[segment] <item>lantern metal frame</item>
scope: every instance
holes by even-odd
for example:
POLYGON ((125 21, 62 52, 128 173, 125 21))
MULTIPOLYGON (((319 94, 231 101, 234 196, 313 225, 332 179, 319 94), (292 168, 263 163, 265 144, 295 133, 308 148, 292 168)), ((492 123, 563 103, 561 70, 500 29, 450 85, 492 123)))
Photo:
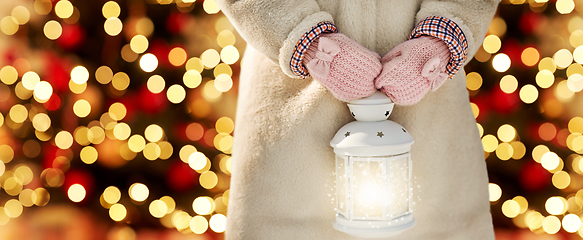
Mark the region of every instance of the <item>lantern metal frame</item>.
POLYGON ((400 125, 387 119, 394 107, 394 103, 383 94, 377 91, 373 96, 352 102, 348 104, 352 114, 357 120, 349 123, 340 129, 330 143, 334 149, 336 166, 336 220, 333 225, 335 229, 357 237, 373 238, 394 236, 414 226, 415 222, 412 209, 412 162, 410 150, 413 143, 413 137, 400 125), (355 164, 365 164, 363 172, 355 174, 355 164))

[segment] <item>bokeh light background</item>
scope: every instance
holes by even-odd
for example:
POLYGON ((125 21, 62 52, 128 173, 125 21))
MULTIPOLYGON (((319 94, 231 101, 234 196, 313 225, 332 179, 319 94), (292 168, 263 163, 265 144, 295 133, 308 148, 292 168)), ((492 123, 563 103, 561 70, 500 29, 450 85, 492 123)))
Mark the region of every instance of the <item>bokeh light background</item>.
MULTIPOLYGON (((223 239, 229 195, 230 166, 240 58, 246 45, 221 12, 214 0, 118 0, 114 1, 46 0, 0 0, 0 109, 0 239, 102 239, 115 240, 156 239, 223 239)), ((583 0, 503 0, 476 57, 466 67, 468 90, 481 135, 490 177, 490 198, 497 239, 583 239, 583 84, 583 0)))

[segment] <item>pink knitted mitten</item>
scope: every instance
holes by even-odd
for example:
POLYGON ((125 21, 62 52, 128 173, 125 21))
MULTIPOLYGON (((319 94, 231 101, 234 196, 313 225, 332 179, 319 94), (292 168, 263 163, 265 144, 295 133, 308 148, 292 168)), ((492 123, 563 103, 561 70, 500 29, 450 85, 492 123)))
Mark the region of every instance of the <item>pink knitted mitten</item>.
POLYGON ((375 86, 387 95, 396 103, 402 105, 411 105, 419 102, 426 93, 430 90, 435 90, 444 83, 448 76, 445 69, 450 59, 450 52, 447 46, 443 40, 429 36, 423 36, 421 37, 412 39, 402 43, 394 48, 382 58, 383 68, 382 72, 375 80, 375 86))
POLYGON ((337 33, 331 33, 329 34, 322 34, 318 39, 314 41, 306 51, 303 62, 311 76, 324 86, 338 99, 344 101, 356 100, 373 94, 376 90, 374 84, 374 80, 379 74, 382 68, 380 55, 366 48, 343 34, 337 33))

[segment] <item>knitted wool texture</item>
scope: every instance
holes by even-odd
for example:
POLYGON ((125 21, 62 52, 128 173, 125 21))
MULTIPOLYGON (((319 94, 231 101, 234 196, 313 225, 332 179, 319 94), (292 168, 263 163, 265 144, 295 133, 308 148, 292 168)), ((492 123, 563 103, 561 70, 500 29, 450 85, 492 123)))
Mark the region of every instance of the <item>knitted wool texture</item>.
POLYGON ((406 41, 394 48, 382 58, 383 68, 382 72, 375 80, 375 86, 390 97, 396 103, 402 105, 411 105, 419 102, 428 91, 438 89, 448 77, 446 70, 446 66, 450 59, 450 52, 446 44, 441 40, 437 38, 429 36, 423 36, 406 41))
POLYGON ((376 90, 374 83, 374 79, 380 74, 382 67, 380 55, 368 49, 341 33, 331 33, 329 34, 323 34, 318 39, 314 41, 306 51, 303 63, 308 70, 311 76, 324 86, 338 99, 342 101, 350 101, 372 95, 376 90))

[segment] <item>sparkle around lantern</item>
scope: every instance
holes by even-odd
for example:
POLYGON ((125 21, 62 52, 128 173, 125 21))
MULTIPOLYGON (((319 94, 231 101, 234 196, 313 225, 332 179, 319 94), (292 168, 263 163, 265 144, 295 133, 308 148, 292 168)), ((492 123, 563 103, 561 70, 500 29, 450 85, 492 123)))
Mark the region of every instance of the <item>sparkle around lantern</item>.
POLYGON ((336 220, 332 226, 336 229, 356 237, 375 238, 394 236, 414 226, 415 222, 412 214, 411 205, 412 194, 411 187, 411 165, 410 150, 414 140, 409 133, 400 125, 387 119, 393 110, 394 103, 381 92, 377 92, 371 96, 348 103, 351 114, 358 120, 347 124, 338 131, 330 143, 336 155, 336 220))

